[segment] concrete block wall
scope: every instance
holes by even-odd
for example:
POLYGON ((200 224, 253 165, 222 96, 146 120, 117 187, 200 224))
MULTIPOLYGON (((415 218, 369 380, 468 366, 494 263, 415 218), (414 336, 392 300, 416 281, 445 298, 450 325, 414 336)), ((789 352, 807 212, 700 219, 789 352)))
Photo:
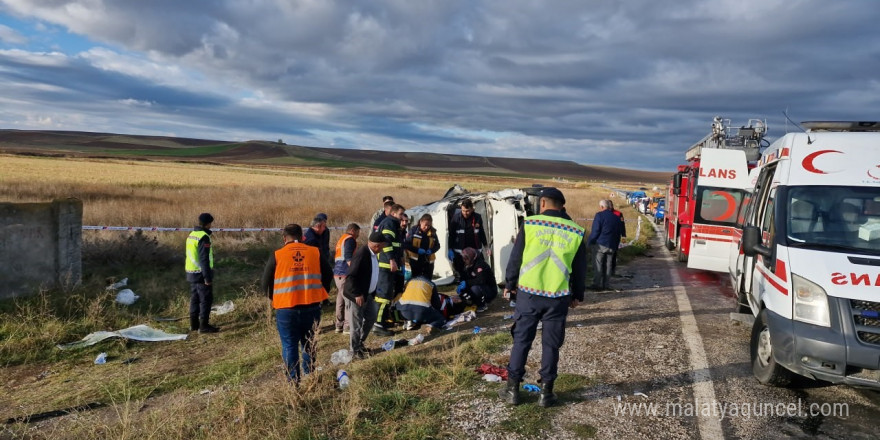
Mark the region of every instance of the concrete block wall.
POLYGON ((38 292, 42 288, 69 288, 81 282, 82 211, 82 202, 76 199, 54 200, 50 203, 0 203, 0 299, 31 295, 38 292))

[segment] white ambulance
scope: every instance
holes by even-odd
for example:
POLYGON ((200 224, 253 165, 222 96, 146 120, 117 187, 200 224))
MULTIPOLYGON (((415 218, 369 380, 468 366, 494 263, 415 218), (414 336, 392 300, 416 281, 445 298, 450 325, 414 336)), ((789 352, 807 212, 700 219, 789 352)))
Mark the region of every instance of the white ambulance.
POLYGON ((756 317, 751 336, 752 371, 761 383, 779 386, 788 385, 796 374, 811 378, 863 387, 880 388, 880 122, 804 122, 805 133, 788 133, 766 149, 757 167, 750 175, 754 180, 754 189, 740 214, 742 237, 734 240, 739 249, 730 260, 730 273, 734 288, 756 317))

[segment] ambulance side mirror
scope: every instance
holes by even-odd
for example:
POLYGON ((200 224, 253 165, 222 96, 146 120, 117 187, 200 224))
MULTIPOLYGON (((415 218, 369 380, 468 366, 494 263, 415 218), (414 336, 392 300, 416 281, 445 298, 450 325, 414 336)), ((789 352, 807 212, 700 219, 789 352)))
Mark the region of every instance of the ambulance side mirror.
POLYGON ((772 255, 771 249, 761 244, 761 230, 756 226, 745 226, 743 230, 743 235, 742 242, 743 252, 746 256, 753 257, 757 255, 761 255, 765 257, 766 262, 772 255))
POLYGON ((682 175, 678 173, 674 175, 673 180, 673 194, 677 196, 680 195, 680 192, 682 180, 682 175))

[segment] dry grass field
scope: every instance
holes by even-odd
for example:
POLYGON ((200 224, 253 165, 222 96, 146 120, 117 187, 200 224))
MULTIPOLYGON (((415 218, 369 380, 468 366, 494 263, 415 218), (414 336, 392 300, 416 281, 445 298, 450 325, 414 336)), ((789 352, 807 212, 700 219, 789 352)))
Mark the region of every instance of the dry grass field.
MULTIPOLYGON (((0 302, 0 420, 99 402, 103 407, 35 423, 11 423, 0 429, 0 438, 305 438, 407 439, 456 437, 445 430, 443 420, 450 406, 472 394, 479 377, 472 370, 482 362, 506 363, 497 353, 510 339, 506 333, 475 335, 458 332, 445 334, 422 345, 386 353, 346 366, 354 383, 345 393, 335 388, 335 368, 328 363, 331 352, 347 347, 347 336, 324 332, 319 336, 318 363, 323 369, 308 378, 298 390, 285 382, 280 366, 280 345, 268 301, 258 293, 257 283, 267 256, 280 242, 279 233, 215 233, 217 268, 215 303, 233 299, 237 310, 214 320, 223 329, 218 335, 191 335, 187 341, 152 343, 112 340, 79 350, 59 351, 54 344, 78 340, 90 332, 146 324, 172 332, 185 332, 184 322, 154 323, 155 316, 185 317, 189 291, 182 272, 184 233, 137 233, 106 231, 83 231, 83 284, 71 291, 45 291, 33 297, 0 302), (141 299, 132 306, 117 305, 104 285, 125 276, 141 299), (108 352, 109 363, 97 366, 91 362, 99 352, 108 352)), ((166 162, 0 156, 0 202, 31 202, 73 197, 83 200, 85 225, 191 227, 199 212, 210 211, 215 217, 215 227, 279 227, 291 222, 306 224, 318 212, 328 213, 332 227, 352 222, 365 223, 387 193, 407 207, 436 200, 455 182, 475 191, 555 183, 551 181, 494 177, 355 169, 281 168, 166 162)), ((608 192, 588 183, 559 184, 568 198, 567 211, 575 218, 591 218, 598 200, 608 192)), ((556 388, 563 393, 584 379, 562 376, 556 388)), ((501 323, 501 306, 483 318, 501 323)), ((377 349, 384 340, 372 336, 367 345, 377 349)), ((332 322, 331 314, 325 313, 322 326, 332 322)), ((625 209, 627 217, 636 218, 633 210, 625 209)))

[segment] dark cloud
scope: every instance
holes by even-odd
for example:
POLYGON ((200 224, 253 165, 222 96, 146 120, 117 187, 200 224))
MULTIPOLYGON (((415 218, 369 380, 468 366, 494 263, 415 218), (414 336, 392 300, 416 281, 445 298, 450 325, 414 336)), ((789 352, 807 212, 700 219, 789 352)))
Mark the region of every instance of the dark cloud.
MULTIPOLYGON (((451 0, 353 2, 338 0, 311 2, 218 0, 213 2, 62 0, 0 0, 4 12, 24 20, 38 20, 88 38, 119 56, 120 62, 71 55, 60 65, 44 65, 16 52, 0 56, 0 76, 9 82, 43 84, 33 90, 0 86, 2 94, 28 103, 28 111, 45 113, 50 103, 95 118, 119 118, 118 126, 155 130, 217 132, 214 137, 235 136, 290 137, 317 146, 430 151, 522 157, 535 155, 595 164, 666 170, 680 162, 685 148, 708 133, 712 117, 721 114, 739 125, 754 117, 768 119, 772 136, 780 136, 786 126, 782 112, 788 110, 794 119, 872 119, 880 109, 876 72, 880 66, 880 33, 875 31, 880 11, 864 2, 785 1, 781 0, 581 1, 540 2, 517 0, 502 2, 451 0), (160 66, 174 66, 171 80, 156 72, 143 74, 126 70, 125 59, 160 66), (114 103, 102 114, 100 102, 114 103), (119 114, 119 105, 126 105, 130 112, 119 114)), ((7 111, 0 121, 15 117, 7 111)))

